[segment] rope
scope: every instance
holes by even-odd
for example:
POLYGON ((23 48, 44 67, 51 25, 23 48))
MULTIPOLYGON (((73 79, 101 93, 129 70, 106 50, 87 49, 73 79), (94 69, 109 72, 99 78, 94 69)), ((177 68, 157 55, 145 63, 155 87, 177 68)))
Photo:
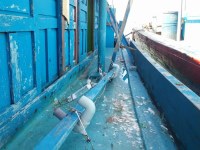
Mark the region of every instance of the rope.
POLYGON ((86 137, 86 142, 91 144, 92 150, 94 150, 94 148, 90 138, 89 137, 87 132, 83 124, 79 114, 78 115, 78 111, 76 109, 72 108, 72 112, 73 110, 76 114, 83 129, 86 134, 87 135, 83 135, 86 137))
POLYGON ((120 48, 124 48, 135 51, 136 50, 138 49, 130 47, 129 46, 121 45, 120 45, 120 48))
POLYGON ((84 136, 88 136, 88 135, 84 126, 81 119, 80 118, 80 117, 77 110, 75 110, 75 112, 79 120, 81 125, 84 130, 84 132, 87 134, 84 136))

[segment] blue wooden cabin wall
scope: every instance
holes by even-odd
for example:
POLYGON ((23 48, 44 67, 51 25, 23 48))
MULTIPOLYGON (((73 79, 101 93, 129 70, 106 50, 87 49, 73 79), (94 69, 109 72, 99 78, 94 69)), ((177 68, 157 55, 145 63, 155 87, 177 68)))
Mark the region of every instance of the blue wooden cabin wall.
POLYGON ((87 51, 87 7, 88 3, 87 5, 87 0, 82 0, 79 2, 79 6, 78 10, 79 14, 78 18, 79 24, 78 34, 79 34, 79 61, 81 61, 86 57, 87 51))
POLYGON ((76 18, 77 14, 77 0, 70 0, 70 7, 69 5, 70 12, 70 16, 69 25, 66 25, 65 34, 65 63, 66 67, 69 67, 74 65, 75 59, 75 53, 76 47, 75 42, 76 38, 77 26, 76 18))
POLYGON ((94 9, 95 14, 94 25, 94 38, 95 36, 94 43, 94 49, 98 49, 98 25, 99 21, 98 23, 99 19, 99 12, 98 14, 99 10, 99 2, 100 1, 96 0, 94 4, 95 10, 94 9))
POLYGON ((5 108, 5 107, 18 102, 20 99, 29 98, 26 96, 29 92, 34 91, 41 91, 41 86, 50 82, 51 82, 57 78, 58 71, 57 66, 57 40, 56 7, 56 1, 54 0, 41 1, 37 0, 33 1, 21 0, 22 1, 10 0, 11 1, 2 0, 0 3, 1 19, 0 26, 1 48, 0 52, 5 55, 0 55, 2 65, 0 65, 2 71, 1 73, 1 81, 0 92, 2 93, 6 92, 6 96, 0 96, 0 108, 5 108), (46 5, 45 9, 40 6, 46 5), (46 68, 43 71, 42 68, 46 68))
POLYGON ((1 79, 0 92, 6 94, 0 95, 0 109, 4 108, 8 106, 17 102, 22 99, 29 99, 28 93, 34 91, 41 92, 43 87, 54 81, 58 77, 57 40, 57 35, 56 0, 48 0, 44 1, 36 0, 32 1, 24 0, 2 0, 0 3, 0 28, 0 37, 1 45, 0 56, 2 61, 0 61, 1 72, 0 73, 1 79))
MULTIPOLYGON (((8 0, 1 0, 0 3, 0 94, 0 112, 2 112, 13 104, 20 103, 26 103, 30 101, 56 80, 59 78, 59 60, 61 56, 58 51, 58 41, 60 34, 58 34, 58 13, 57 6, 60 1, 52 0, 8 0)), ((69 25, 66 25, 64 33, 65 67, 72 66, 77 62, 81 62, 87 55, 87 0, 69 0, 70 16, 69 25), (78 60, 76 60, 75 54, 77 53, 78 60), (78 45, 76 45, 76 40, 78 40, 78 45), (76 19, 78 16, 78 22, 76 19), (77 30, 79 34, 76 34, 77 30), (75 51, 77 46, 77 52, 75 51)), ((98 9, 95 9, 95 37, 94 44, 96 50, 97 46, 98 14, 98 9)), ((98 2, 97 1, 95 7, 98 8, 98 2)))

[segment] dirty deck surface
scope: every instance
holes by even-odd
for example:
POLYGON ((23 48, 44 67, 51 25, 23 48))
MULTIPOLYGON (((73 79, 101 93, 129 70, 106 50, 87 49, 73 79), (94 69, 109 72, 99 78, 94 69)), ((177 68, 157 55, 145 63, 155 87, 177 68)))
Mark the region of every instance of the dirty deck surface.
MULTIPOLYGON (((93 148, 96 150, 100 150, 104 149, 105 150, 114 149, 119 150, 124 149, 128 150, 133 149, 144 149, 142 139, 140 134, 140 130, 134 110, 134 105, 131 96, 128 84, 128 80, 126 71, 122 62, 121 64, 122 57, 118 55, 117 62, 121 68, 120 72, 117 78, 107 85, 102 95, 96 102, 96 107, 97 111, 90 125, 87 130, 90 137, 92 141, 93 148)), ((61 149, 69 149, 73 150, 88 149, 92 149, 91 144, 86 142, 83 136, 76 133, 72 133, 63 145, 61 149)))
MULTIPOLYGON (((62 146, 61 149, 76 150, 94 149, 95 150, 120 150, 124 149, 129 150, 136 149, 145 149, 144 141, 142 137, 141 131, 141 127, 136 116, 135 109, 135 105, 130 92, 128 81, 127 71, 125 69, 124 62, 120 52, 118 53, 116 63, 120 65, 120 72, 117 78, 115 79, 107 85, 101 95, 97 98, 96 103, 96 111, 95 115, 87 129, 88 134, 91 139, 91 143, 87 143, 84 137, 78 133, 72 132, 69 136, 66 141, 62 146)), ((21 150, 26 149, 34 149, 34 146, 39 143, 39 141, 60 121, 53 116, 53 102, 50 102, 43 108, 21 129, 18 132, 8 144, 3 149, 15 149, 20 148, 21 150)), ((65 87, 61 90, 64 94, 60 97, 64 97, 68 96, 71 91, 78 89, 87 81, 85 80, 75 80, 70 87, 65 87)), ((108 62, 112 53, 112 49, 107 49, 107 53, 106 62, 108 62)), ((59 95, 55 95, 52 99, 58 98, 59 99, 59 95)), ((69 109, 69 104, 62 107, 69 109)), ((157 110, 152 110, 148 113, 157 112, 157 110)), ((159 115, 158 113, 154 113, 154 115, 159 115)), ((70 104, 71 107, 74 104, 70 104)))

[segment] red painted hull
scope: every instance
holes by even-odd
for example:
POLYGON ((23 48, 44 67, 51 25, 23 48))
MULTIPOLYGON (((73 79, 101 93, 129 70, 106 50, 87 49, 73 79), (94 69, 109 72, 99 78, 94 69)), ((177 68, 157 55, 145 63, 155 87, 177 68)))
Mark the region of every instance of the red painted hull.
POLYGON ((173 74, 181 81, 189 87, 194 91, 199 94, 200 94, 200 59, 194 58, 190 56, 185 53, 183 53, 176 49, 171 46, 168 46, 157 40, 153 39, 150 38, 152 37, 146 36, 146 35, 139 32, 137 34, 137 40, 139 40, 140 44, 144 44, 147 48, 151 55, 163 65, 173 74))

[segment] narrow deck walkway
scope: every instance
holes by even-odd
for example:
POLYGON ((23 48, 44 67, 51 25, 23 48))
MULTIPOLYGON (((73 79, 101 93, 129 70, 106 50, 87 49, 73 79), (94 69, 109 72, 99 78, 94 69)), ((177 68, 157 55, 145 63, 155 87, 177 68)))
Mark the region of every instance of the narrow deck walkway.
MULTIPOLYGON (((88 150, 92 149, 97 150, 120 150, 124 149, 128 150, 149 149, 153 149, 153 146, 158 147, 155 149, 160 149, 160 147, 165 147, 165 149, 170 148, 162 144, 161 146, 157 145, 147 147, 147 143, 152 140, 146 142, 144 137, 147 133, 142 131, 145 129, 151 133, 161 135, 160 138, 167 137, 167 140, 171 140, 170 146, 174 147, 173 146, 173 142, 165 126, 160 118, 155 107, 147 107, 146 111, 140 113, 146 113, 149 118, 147 116, 146 124, 140 124, 141 120, 135 107, 140 107, 141 103, 137 103, 131 98, 131 93, 144 90, 145 89, 136 71, 137 77, 133 79, 138 81, 134 81, 140 83, 140 86, 129 89, 128 76, 121 53, 118 53, 116 63, 120 65, 120 72, 117 78, 108 84, 102 93, 99 97, 96 102, 96 107, 97 111, 90 125, 87 129, 88 134, 92 140, 91 144, 86 142, 86 141, 82 135, 72 132, 69 136, 66 141, 62 146, 61 149, 76 150, 88 150), (159 121, 153 122, 152 115, 159 119, 159 121), (149 124, 157 129, 158 128, 160 130, 152 130, 152 128, 148 128, 149 124), (163 133, 155 133, 158 131, 163 133)), ((49 103, 46 107, 39 111, 37 115, 25 126, 18 132, 10 143, 8 143, 4 149, 10 150, 19 148, 21 150, 29 149, 33 149, 35 145, 39 143, 39 141, 60 121, 53 116, 53 104, 49 103)), ((81 87, 82 82, 86 81, 75 80, 71 85, 71 89, 63 87, 63 92, 62 96, 67 96, 72 91, 81 87)), ((108 62, 112 52, 112 49, 107 49, 107 53, 106 62, 108 62)), ((145 93, 141 92, 139 96, 143 100, 143 94, 148 98, 150 97, 145 93)), ((69 109, 68 104, 62 107, 69 109)), ((152 104, 150 98, 147 102, 152 104)), ((54 97, 60 98, 58 95, 54 97)))
MULTIPOLYGON (((118 77, 108 84, 100 98, 96 102, 96 106, 97 110, 95 115, 90 125, 87 129, 89 135, 92 141, 93 148, 96 150, 120 150, 124 149, 128 150, 135 149, 144 149, 143 142, 141 137, 140 130, 134 110, 133 106, 134 106, 129 88, 127 72, 126 72, 124 64, 119 61, 123 60, 122 56, 118 53, 117 61, 116 63, 120 65, 121 69, 118 77)), ((92 149, 90 143, 86 143, 84 138, 79 134, 75 133, 71 133, 67 140, 63 145, 61 149, 77 150, 88 149, 92 149)))

